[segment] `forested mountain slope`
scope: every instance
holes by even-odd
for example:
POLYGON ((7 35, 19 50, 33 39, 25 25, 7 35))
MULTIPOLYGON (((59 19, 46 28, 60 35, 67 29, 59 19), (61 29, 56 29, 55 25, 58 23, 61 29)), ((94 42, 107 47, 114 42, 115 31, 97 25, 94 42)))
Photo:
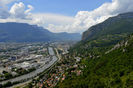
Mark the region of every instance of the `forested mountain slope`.
MULTIPOLYGON (((118 15, 119 16, 112 17, 103 22, 92 27, 85 32, 83 34, 82 40, 73 47, 70 49, 69 56, 73 59, 74 57, 78 57, 82 58, 81 62, 77 65, 79 65, 77 69, 81 69, 82 73, 79 77, 75 74, 67 74, 66 79, 66 80, 61 83, 61 81, 57 86, 57 88, 133 88, 133 33, 133 14, 131 11, 130 13, 126 13, 118 15)), ((73 63, 75 62, 70 62, 73 63)))
POLYGON ((113 47, 114 48, 107 52, 105 52, 103 56, 92 58, 83 58, 80 64, 84 64, 86 66, 83 70, 83 73, 79 76, 73 75, 70 77, 68 76, 64 82, 58 84, 57 88, 133 88, 133 35, 132 35, 127 38, 113 47))

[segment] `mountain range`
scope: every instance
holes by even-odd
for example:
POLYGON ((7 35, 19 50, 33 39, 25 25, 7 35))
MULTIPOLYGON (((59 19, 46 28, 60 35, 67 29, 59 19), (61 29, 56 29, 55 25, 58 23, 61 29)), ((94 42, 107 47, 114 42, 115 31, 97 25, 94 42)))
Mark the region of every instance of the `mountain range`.
POLYGON ((42 27, 38 27, 37 25, 31 25, 24 23, 17 23, 13 22, 9 22, 7 23, 0 23, 0 42, 41 42, 56 41, 66 41, 70 40, 79 41, 81 39, 81 35, 77 33, 53 33, 42 27))
MULTIPOLYGON (((78 63, 76 62, 79 65, 76 69, 81 71, 82 72, 80 76, 78 76, 71 72, 74 72, 72 68, 69 69, 66 73, 66 79, 62 82, 58 83, 57 87, 55 88, 133 88, 133 33, 133 12, 131 12, 127 13, 119 14, 118 16, 112 17, 101 23, 93 26, 83 33, 82 38, 82 40, 70 49, 69 56, 71 56, 71 59, 75 60, 73 58, 78 57, 82 58, 80 62, 78 63)), ((70 64, 75 63, 73 62, 72 62, 68 64, 70 64)), ((68 62, 73 61, 71 60, 68 62)))

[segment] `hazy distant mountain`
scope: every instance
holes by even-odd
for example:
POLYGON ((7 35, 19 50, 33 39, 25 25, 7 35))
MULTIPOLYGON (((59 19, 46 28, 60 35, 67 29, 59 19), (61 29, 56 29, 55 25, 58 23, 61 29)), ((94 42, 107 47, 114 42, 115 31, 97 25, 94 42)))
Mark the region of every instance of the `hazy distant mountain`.
POLYGON ((0 42, 42 42, 53 41, 57 41, 64 40, 62 41, 71 40, 80 40, 81 36, 80 34, 76 33, 70 33, 72 34, 66 33, 53 33, 49 31, 48 30, 41 27, 39 27, 35 25, 31 25, 24 23, 18 23, 10 22, 8 23, 0 23, 0 42))

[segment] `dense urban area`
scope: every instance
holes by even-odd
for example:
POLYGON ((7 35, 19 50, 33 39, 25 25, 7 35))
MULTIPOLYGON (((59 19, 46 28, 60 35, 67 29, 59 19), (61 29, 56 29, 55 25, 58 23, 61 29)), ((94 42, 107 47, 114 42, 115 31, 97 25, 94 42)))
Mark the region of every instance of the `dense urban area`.
MULTIPOLYGON (((52 42, 50 43, 0 43, 0 84, 1 87, 8 87, 12 86, 17 87, 21 86, 27 87, 31 86, 38 87, 46 86, 44 87, 54 87, 59 81, 63 81, 66 77, 65 74, 65 70, 67 70, 74 67, 75 68, 79 65, 75 64, 72 64, 74 65, 65 62, 63 64, 64 60, 66 58, 61 56, 66 56, 69 51, 67 50, 76 42, 52 42), (65 58, 63 59, 61 58, 65 58), (26 86, 25 85, 26 83, 26 86)), ((72 70, 78 73, 76 74, 80 74, 81 71, 79 70, 72 70)), ((80 61, 80 58, 77 57, 77 61, 80 61)))

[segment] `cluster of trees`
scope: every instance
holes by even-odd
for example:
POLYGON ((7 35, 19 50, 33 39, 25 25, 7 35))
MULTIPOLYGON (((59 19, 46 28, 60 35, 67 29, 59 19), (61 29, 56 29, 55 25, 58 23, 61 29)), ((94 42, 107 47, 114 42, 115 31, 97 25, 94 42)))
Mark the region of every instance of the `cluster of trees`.
POLYGON ((104 54, 99 57, 97 57, 93 58, 93 59, 89 57, 86 59, 86 56, 84 56, 85 59, 82 60, 81 63, 86 65, 86 68, 84 68, 83 74, 80 76, 73 75, 72 77, 67 77, 67 79, 61 83, 60 82, 57 86, 57 88, 133 88, 133 38, 132 38, 133 36, 130 36, 128 40, 128 43, 126 47, 124 43, 123 42, 123 46, 119 47, 121 48, 116 49, 111 52, 107 54, 104 54))
POLYGON ((0 73, 0 78, 3 78, 1 79, 0 80, 1 81, 6 80, 20 76, 31 72, 36 70, 36 68, 34 67, 31 68, 26 70, 27 69, 18 68, 20 69, 14 70, 17 68, 12 69, 12 72, 16 72, 17 74, 16 75, 12 75, 10 72, 4 71, 3 71, 1 75, 0 73))
POLYGON ((23 75, 31 72, 37 70, 35 69, 37 68, 33 67, 29 69, 18 68, 20 69, 15 68, 11 71, 15 71, 18 75, 17 76, 23 75), (16 69, 18 70, 15 70, 16 69))
POLYGON ((2 81, 4 78, 4 80, 12 78, 14 76, 12 74, 6 71, 3 71, 1 75, 0 73, 0 79, 1 77, 0 81, 2 81))

